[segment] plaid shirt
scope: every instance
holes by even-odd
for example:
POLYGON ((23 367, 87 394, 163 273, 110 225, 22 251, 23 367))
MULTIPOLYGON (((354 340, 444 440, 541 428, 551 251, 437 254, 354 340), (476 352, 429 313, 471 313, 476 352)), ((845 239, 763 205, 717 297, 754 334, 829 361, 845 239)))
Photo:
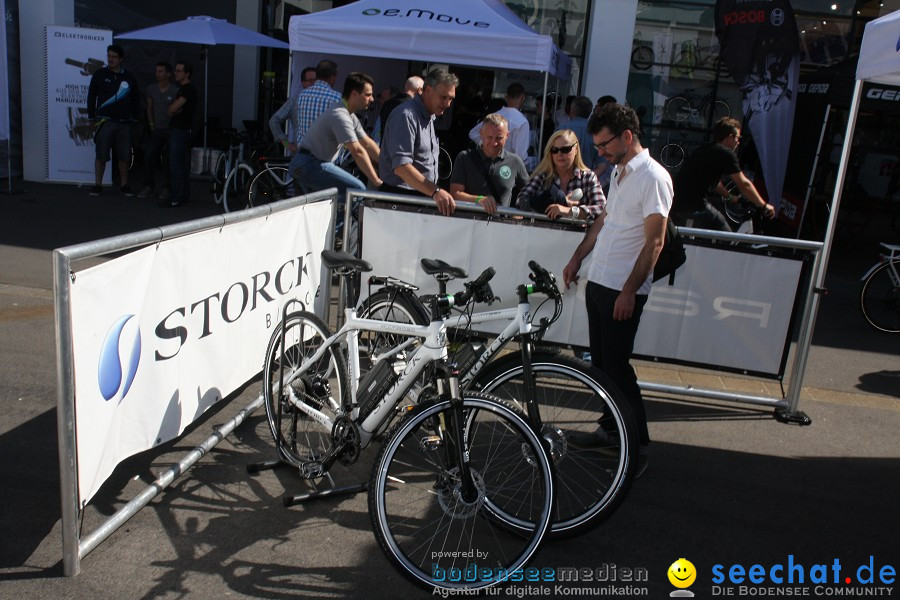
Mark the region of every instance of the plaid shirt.
POLYGON ((341 95, 322 80, 318 80, 311 86, 301 91, 297 97, 297 117, 296 121, 297 127, 294 138, 298 144, 315 119, 335 103, 341 101, 341 95))
MULTIPOLYGON (((575 169, 574 173, 565 191, 567 196, 573 191, 580 188, 584 194, 579 203, 587 212, 591 218, 596 218, 602 214, 606 203, 606 198, 596 175, 590 170, 575 169)), ((530 200, 540 195, 544 188, 543 184, 544 176, 537 176, 532 178, 519 194, 517 202, 518 208, 531 211, 530 200)), ((561 187, 560 179, 556 177, 554 182, 561 187)))

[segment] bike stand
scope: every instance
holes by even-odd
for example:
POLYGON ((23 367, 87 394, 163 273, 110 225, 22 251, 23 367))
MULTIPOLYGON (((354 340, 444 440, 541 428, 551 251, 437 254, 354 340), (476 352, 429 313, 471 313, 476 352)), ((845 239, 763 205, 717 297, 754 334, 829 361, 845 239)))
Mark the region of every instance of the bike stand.
POLYGON ((773 417, 779 422, 787 424, 794 424, 802 426, 806 426, 811 425, 812 422, 810 417, 801 411, 788 412, 787 410, 779 408, 774 410, 773 417))
MULTIPOLYGON (((367 490, 367 484, 363 483, 343 486, 337 486, 329 471, 320 478, 327 478, 330 489, 319 490, 314 479, 307 479, 313 487, 314 491, 296 495, 284 495, 283 500, 284 507, 290 507, 308 500, 313 500, 336 496, 359 493, 367 490)), ((248 473, 255 474, 262 471, 288 467, 294 469, 298 469, 282 459, 248 464, 246 468, 248 473)))

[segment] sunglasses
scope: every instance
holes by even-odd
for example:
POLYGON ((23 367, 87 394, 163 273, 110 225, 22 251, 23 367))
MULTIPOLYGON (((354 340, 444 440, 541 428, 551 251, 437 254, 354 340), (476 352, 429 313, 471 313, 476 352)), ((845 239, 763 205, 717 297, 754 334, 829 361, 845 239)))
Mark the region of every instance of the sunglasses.
POLYGON ((567 154, 571 152, 575 145, 573 144, 568 146, 556 147, 551 147, 549 150, 550 154, 554 155, 560 153, 567 154))
POLYGON ((616 138, 620 136, 614 135, 602 143, 594 144, 594 147, 599 150, 605 150, 607 145, 611 142, 616 138))

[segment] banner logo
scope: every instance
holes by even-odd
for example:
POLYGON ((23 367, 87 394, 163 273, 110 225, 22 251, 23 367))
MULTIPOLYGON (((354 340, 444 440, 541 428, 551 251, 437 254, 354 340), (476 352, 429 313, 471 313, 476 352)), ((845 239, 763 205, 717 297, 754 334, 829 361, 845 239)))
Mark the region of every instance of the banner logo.
POLYGON ((141 346, 141 333, 136 321, 126 331, 126 325, 135 316, 130 314, 121 317, 112 325, 108 332, 101 348, 98 371, 98 383, 101 394, 105 400, 109 401, 121 391, 120 402, 127 394, 133 382, 140 362, 141 346), (123 374, 123 362, 127 363, 123 374))
POLYGON ((454 17, 449 15, 437 13, 429 10, 415 8, 407 10, 404 12, 400 9, 389 9, 369 8, 362 11, 361 14, 365 16, 403 17, 425 19, 437 22, 462 25, 469 25, 480 28, 489 28, 491 23, 479 21, 474 21, 468 18, 454 17))
POLYGON ((770 20, 772 24, 776 26, 780 26, 784 23, 785 19, 785 15, 783 9, 777 8, 771 12, 770 16, 770 20))

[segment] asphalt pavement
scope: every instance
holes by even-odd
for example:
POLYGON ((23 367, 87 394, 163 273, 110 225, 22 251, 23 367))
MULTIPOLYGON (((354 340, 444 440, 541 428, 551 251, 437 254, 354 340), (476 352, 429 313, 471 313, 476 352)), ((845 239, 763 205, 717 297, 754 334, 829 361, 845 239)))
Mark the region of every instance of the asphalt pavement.
MULTIPOLYGON (((496 595, 521 597, 665 597, 675 589, 667 577, 669 566, 682 556, 696 565, 697 579, 690 589, 698 597, 733 595, 777 596, 790 587, 807 596, 844 595, 852 589, 883 596, 897 592, 897 582, 883 583, 877 578, 900 568, 898 494, 900 490, 900 338, 869 329, 857 312, 858 278, 875 259, 878 240, 897 240, 900 235, 886 220, 835 246, 799 407, 813 419, 809 427, 780 424, 767 411, 741 405, 660 395, 647 397, 652 442, 649 470, 633 487, 623 506, 601 527, 580 537, 546 544, 532 564, 558 572, 563 567, 584 567, 581 582, 515 584, 496 595), (838 582, 815 583, 818 572, 836 576, 835 561, 840 563, 838 582), (758 563, 766 575, 753 584, 745 576, 758 563), (876 580, 865 584, 869 570, 876 580)), ((0 598, 333 598, 424 598, 432 595, 411 585, 385 560, 371 533, 365 494, 327 499, 284 509, 281 496, 310 490, 309 485, 287 469, 248 474, 246 465, 272 458, 274 452, 264 413, 257 411, 185 475, 82 560, 82 572, 73 578, 63 576, 56 421, 55 356, 50 252, 53 248, 219 213, 203 182, 195 181, 193 202, 175 209, 157 207, 158 199, 138 200, 110 192, 91 199, 87 187, 26 183, 29 193, 0 197, 6 217, 0 223, 0 525, 0 598)), ((123 462, 84 511, 83 532, 91 531, 259 394, 259 383, 254 383, 214 407, 181 438, 123 462)), ((778 390, 778 383, 640 363, 640 378, 669 382, 701 381, 728 389, 778 390)), ((367 452, 355 466, 333 470, 337 484, 365 482, 374 452, 367 452)))

